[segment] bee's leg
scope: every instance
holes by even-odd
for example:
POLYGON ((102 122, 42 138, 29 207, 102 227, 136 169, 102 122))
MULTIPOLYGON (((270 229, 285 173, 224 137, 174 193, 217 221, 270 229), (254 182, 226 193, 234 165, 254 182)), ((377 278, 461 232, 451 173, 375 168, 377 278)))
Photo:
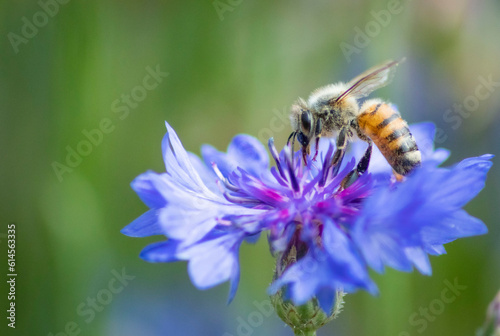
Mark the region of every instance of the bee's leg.
POLYGON ((393 175, 395 179, 397 182, 401 182, 404 181, 405 178, 406 177, 398 173, 394 170, 393 171, 393 175))
POLYGON ((342 160, 344 156, 347 143, 347 128, 342 128, 339 133, 338 137, 337 138, 337 144, 336 142, 337 147, 332 160, 331 166, 333 166, 332 176, 333 176, 337 175, 338 171, 339 171, 342 160))
POLYGON ((368 147, 360 161, 358 163, 355 169, 348 174, 343 180, 341 183, 342 188, 344 189, 348 187, 354 183, 357 179, 367 171, 371 157, 372 151, 372 143, 371 141, 368 143, 368 147))
POLYGON ((356 171, 359 175, 360 176, 366 172, 369 166, 370 158, 371 160, 372 148, 372 144, 371 140, 368 144, 368 147, 364 155, 360 161, 359 162, 356 168, 356 171))
POLYGON ((315 154, 312 161, 316 161, 317 156, 319 152, 319 143, 320 137, 318 136, 316 137, 315 150, 315 154))
POLYGON ((302 157, 304 165, 305 166, 307 166, 307 150, 303 148, 302 151, 302 157))
POLYGON ((307 166, 307 156, 310 155, 311 149, 311 147, 309 143, 307 146, 303 146, 302 149, 302 155, 304 166, 307 166))

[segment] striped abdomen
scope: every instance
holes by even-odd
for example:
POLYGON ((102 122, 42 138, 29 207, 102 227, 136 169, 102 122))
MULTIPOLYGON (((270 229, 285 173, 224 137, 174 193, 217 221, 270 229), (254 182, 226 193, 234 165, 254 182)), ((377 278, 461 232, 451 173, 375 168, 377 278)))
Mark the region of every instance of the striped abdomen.
POLYGON ((369 101, 363 105, 360 115, 358 117, 358 123, 361 131, 371 139, 379 149, 396 173, 403 175, 407 174, 416 167, 420 165, 421 159, 421 154, 406 122, 400 117, 399 113, 394 110, 388 104, 378 101, 372 103, 369 101))

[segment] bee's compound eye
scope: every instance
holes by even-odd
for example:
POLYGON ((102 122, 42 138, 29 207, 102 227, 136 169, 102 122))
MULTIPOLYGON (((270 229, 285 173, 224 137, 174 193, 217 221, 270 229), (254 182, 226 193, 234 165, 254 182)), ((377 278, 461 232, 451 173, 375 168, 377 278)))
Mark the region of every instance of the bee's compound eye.
POLYGON ((303 132, 298 132, 297 135, 297 141, 304 147, 308 145, 309 141, 309 139, 305 136, 303 132))
POLYGON ((311 131, 311 125, 312 121, 311 112, 307 110, 305 111, 303 111, 301 115, 301 122, 302 130, 308 133, 311 131))

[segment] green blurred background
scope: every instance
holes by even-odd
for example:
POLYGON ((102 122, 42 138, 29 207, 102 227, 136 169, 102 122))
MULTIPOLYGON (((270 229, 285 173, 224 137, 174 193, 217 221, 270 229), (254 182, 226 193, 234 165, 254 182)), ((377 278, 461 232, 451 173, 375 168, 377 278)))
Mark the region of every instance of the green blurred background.
MULTIPOLYGON (((385 59, 407 57, 391 85, 376 92, 395 103, 409 122, 432 121, 441 129, 439 145, 453 151, 448 164, 483 153, 498 154, 500 139, 500 92, 498 84, 486 92, 479 77, 500 83, 500 1, 402 1, 398 8, 386 1, 270 1, 256 3, 244 0, 198 1, 68 1, 47 7, 53 16, 41 14, 43 1, 0 1, 0 150, 2 161, 0 165, 0 335, 292 335, 275 315, 258 320, 253 302, 266 300, 266 289, 272 277, 273 263, 264 238, 255 246, 242 246, 242 280, 234 303, 226 305, 228 284, 206 291, 197 291, 189 281, 185 264, 148 264, 137 257, 142 248, 157 238, 134 239, 121 235, 119 230, 147 209, 128 185, 135 176, 149 169, 164 170, 159 144, 165 132, 164 120, 172 124, 188 150, 198 153, 200 145, 208 142, 223 150, 235 133, 249 133, 264 141, 273 135, 280 147, 290 132, 286 117, 290 104, 319 86, 348 79, 385 59), (7 291, 6 236, 8 223, 17 224, 17 329, 6 328, 7 291), (81 132, 96 130, 105 119, 111 129, 73 169, 57 177, 52 163, 66 164, 67 146, 74 150, 86 136, 81 132), (144 77, 155 67, 170 74, 151 91, 141 89, 144 77), (132 278, 121 292, 109 295, 110 280, 123 271, 132 278), (126 114, 121 98, 132 93, 140 98, 126 114), (463 116, 450 109, 465 102, 472 111, 463 116), (88 299, 98 297, 107 303, 90 308, 88 299), (242 327, 250 320, 256 327, 242 327), (474 98, 479 89, 481 99, 474 98)), ((482 323, 486 306, 500 287, 499 169, 496 164, 490 172, 485 190, 465 208, 486 222, 491 233, 447 245, 448 255, 432 259, 433 277, 392 271, 374 276, 382 294, 375 298, 363 292, 348 296, 344 314, 318 335, 472 335, 482 323), (452 303, 440 304, 445 282, 456 280, 466 287, 452 303)))

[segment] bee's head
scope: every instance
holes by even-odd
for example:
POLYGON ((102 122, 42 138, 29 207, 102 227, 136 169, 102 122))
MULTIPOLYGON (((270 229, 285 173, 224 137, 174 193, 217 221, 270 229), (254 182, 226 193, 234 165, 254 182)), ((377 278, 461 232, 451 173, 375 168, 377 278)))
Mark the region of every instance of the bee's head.
POLYGON ((290 136, 290 138, 296 138, 301 145, 305 151, 309 152, 309 144, 313 138, 320 135, 322 130, 322 124, 321 119, 317 118, 311 111, 311 110, 301 98, 297 103, 292 106, 291 119, 292 127, 294 131, 290 136))

